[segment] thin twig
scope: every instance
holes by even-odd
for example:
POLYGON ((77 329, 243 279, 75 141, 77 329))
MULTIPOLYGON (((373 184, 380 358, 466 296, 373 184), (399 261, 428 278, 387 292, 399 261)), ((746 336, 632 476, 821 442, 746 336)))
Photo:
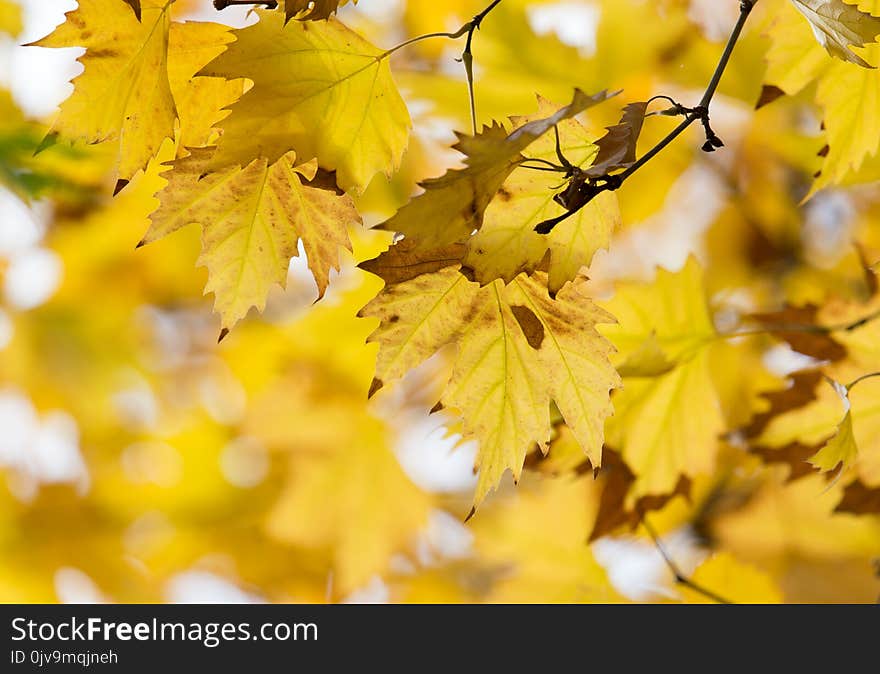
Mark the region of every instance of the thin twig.
MULTIPOLYGON (((708 86, 696 110, 700 108, 708 108, 716 92, 734 49, 741 35, 746 22, 757 0, 741 0, 739 18, 733 29, 708 86)), ((626 180, 657 155, 688 128, 692 124, 701 117, 694 111, 686 117, 684 121, 634 164, 620 174, 621 182, 626 180)))
POLYGON ((220 11, 230 6, 253 5, 264 5, 268 9, 276 9, 278 5, 277 0, 213 0, 213 5, 216 10, 220 11))
POLYGON ((719 604, 731 604, 734 603, 722 597, 716 593, 703 587, 685 575, 671 557, 666 550, 655 530, 649 523, 643 512, 641 515, 641 523, 649 534, 655 546, 666 564, 673 574, 677 584, 690 589, 719 604))
POLYGON ((724 333, 718 333, 717 339, 725 339, 762 335, 781 332, 795 332, 830 335, 836 332, 851 332, 875 320, 880 318, 880 309, 854 321, 829 326, 789 323, 766 325, 759 328, 752 328, 724 333))
POLYGON ((758 0, 740 0, 740 14, 698 107, 687 109, 685 118, 679 125, 634 163, 621 173, 603 176, 593 179, 585 198, 564 214, 540 224, 534 230, 546 235, 558 224, 579 211, 604 191, 613 191, 619 189, 624 182, 665 149, 696 121, 701 121, 706 131, 707 140, 703 150, 712 151, 723 144, 709 127, 709 107, 736 45, 739 40, 748 17, 758 0))
POLYGON ((869 379, 874 378, 880 377, 880 372, 873 372, 871 373, 865 374, 857 378, 845 386, 847 392, 849 392, 859 383, 869 379))

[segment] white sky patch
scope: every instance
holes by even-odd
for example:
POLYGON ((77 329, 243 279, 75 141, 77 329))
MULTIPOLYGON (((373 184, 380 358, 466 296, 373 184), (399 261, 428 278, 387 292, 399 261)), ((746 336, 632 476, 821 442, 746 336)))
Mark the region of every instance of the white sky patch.
POLYGON ((46 229, 45 219, 41 211, 45 210, 38 207, 31 209, 14 194, 0 185, 0 257, 12 258, 36 246, 41 241, 46 229))
POLYGON ((420 564, 430 566, 440 563, 444 560, 466 559, 473 554, 473 548, 474 536, 471 530, 459 519, 444 511, 434 510, 430 513, 427 527, 420 537, 416 544, 416 555, 420 564))
POLYGON ((4 297, 11 306, 21 310, 33 309, 47 301, 57 289, 62 279, 63 267, 61 260, 55 252, 45 249, 35 248, 13 259, 7 270, 4 281, 4 297))
POLYGON ((850 196, 839 190, 825 190, 815 195, 805 206, 805 221, 801 233, 807 259, 814 266, 825 269, 830 269, 837 265, 841 258, 850 248, 852 240, 852 230, 857 211, 850 196))
POLYGON ((95 604, 108 603, 108 599, 93 580, 84 571, 71 567, 60 567, 54 575, 54 583, 56 594, 60 602, 66 604, 95 604))
POLYGON ((15 100, 30 117, 41 118, 51 115, 57 107, 73 90, 70 80, 83 70, 75 59, 85 51, 80 48, 61 49, 17 46, 40 39, 53 31, 55 27, 64 21, 64 13, 76 7, 76 0, 24 0, 21 4, 24 10, 24 31, 14 45, 5 45, 0 48, 8 50, 5 57, 9 65, 5 83, 10 89, 15 100))
POLYGON ((447 420, 442 413, 431 415, 425 414, 419 418, 414 415, 407 415, 407 419, 401 423, 396 453, 405 472, 420 488, 434 492, 443 492, 466 491, 475 488, 477 477, 472 473, 477 449, 477 442, 468 442, 456 447, 460 439, 459 435, 448 436, 444 425, 447 420))
POLYGON ((594 56, 597 48, 597 30, 602 10, 597 6, 590 3, 568 1, 548 4, 526 6, 526 10, 531 27, 539 35, 554 33, 563 43, 576 48, 586 57, 594 56))
POLYGON ((7 312, 0 309, 0 350, 4 349, 12 340, 14 333, 14 325, 7 312))
MULTIPOLYGON (((659 597, 678 598, 678 593, 672 586, 674 578, 671 571, 654 544, 648 539, 605 537, 592 544, 592 551, 597 561, 605 568, 614 587, 623 595, 635 601, 650 601, 659 597)), ((695 546, 692 535, 687 529, 679 529, 661 538, 665 549, 683 573, 690 574, 706 555, 695 546)))
POLYGON ((40 484, 61 483, 74 483, 83 494, 89 488, 89 475, 79 447, 79 431, 75 420, 66 412, 55 410, 40 415, 31 402, 22 392, 11 388, 0 391, 0 466, 12 470, 18 479, 15 492, 21 497, 26 498, 35 494, 40 484))
POLYGON ((378 576, 374 576, 367 585, 352 592, 344 599, 342 603, 351 604, 377 604, 388 603, 390 600, 390 590, 382 581, 378 576))
POLYGON ((762 360, 764 364, 772 374, 779 376, 787 376, 799 371, 813 368, 820 364, 820 361, 809 356, 795 351, 787 345, 783 344, 777 344, 766 351, 763 355, 762 360))
POLYGON ((224 604, 244 604, 263 603, 264 599, 257 595, 245 591, 229 580, 213 573, 197 570, 192 570, 177 574, 166 584, 165 595, 167 600, 171 603, 224 604))

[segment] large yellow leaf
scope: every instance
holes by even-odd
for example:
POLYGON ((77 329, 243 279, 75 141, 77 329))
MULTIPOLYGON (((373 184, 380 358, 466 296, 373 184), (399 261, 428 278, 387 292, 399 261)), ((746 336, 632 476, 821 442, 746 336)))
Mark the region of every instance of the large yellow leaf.
POLYGON ((623 390, 614 395, 615 416, 609 419, 606 430, 608 445, 619 451, 636 476, 629 498, 673 492, 681 475, 694 476, 711 472, 714 467, 719 435, 725 426, 710 366, 711 346, 715 333, 707 308, 700 266, 692 257, 680 272, 659 271, 654 283, 623 284, 604 306, 618 318, 617 324, 602 327, 602 332, 616 345, 625 374, 623 390))
MULTIPOLYGON (((508 468, 518 480, 526 454, 537 445, 546 449, 551 433, 549 406, 554 400, 587 456, 598 466, 601 454, 604 419, 612 412, 607 394, 620 382, 608 359, 612 348, 595 330, 596 324, 613 320, 584 294, 584 278, 567 285, 552 300, 548 294, 546 274, 520 275, 507 288, 500 280, 483 287, 467 279, 453 266, 386 287, 380 295, 363 309, 362 315, 379 318, 382 323, 370 339, 380 344, 376 375, 383 383, 395 379, 450 343, 458 346, 452 377, 441 398, 442 405, 460 411, 464 435, 480 441, 477 463, 480 472, 475 501, 476 507, 508 468)), ((373 269, 381 273, 381 259, 373 269)))
POLYGON ((158 195, 161 204, 142 243, 151 242, 192 223, 201 224, 203 231, 203 250, 198 262, 209 268, 209 279, 205 291, 215 293, 215 310, 221 314, 223 330, 227 331, 254 306, 262 311, 271 285, 285 283, 290 259, 297 255, 297 242, 301 239, 321 295, 327 289, 330 269, 339 269, 339 247, 351 248, 346 227, 360 221, 351 199, 337 193, 331 177, 325 174, 316 175, 315 162, 295 165, 295 155, 288 153, 269 166, 267 159, 256 159, 243 169, 233 168, 205 175, 211 150, 194 150, 190 156, 177 160, 172 171, 167 174, 168 184, 158 195))
POLYGON ((163 140, 173 134, 176 112, 168 75, 169 8, 172 0, 145 0, 141 3, 142 17, 139 22, 131 8, 118 0, 80 0, 79 5, 53 33, 32 44, 45 47, 86 47, 86 52, 80 59, 85 71, 74 80, 74 92, 61 106, 61 110, 52 130, 73 139, 81 139, 91 143, 113 140, 120 142, 118 172, 120 178, 129 179, 156 155, 163 140))
MULTIPOLYGON (((558 290, 566 282, 575 278, 582 267, 588 265, 596 251, 608 247, 613 230, 619 225, 620 217, 616 196, 608 191, 600 195, 578 213, 559 224, 546 236, 533 231, 537 224, 565 213, 565 209, 552 199, 562 180, 562 175, 521 168, 513 170, 486 209, 480 230, 468 239, 465 265, 473 269, 477 280, 487 284, 497 278, 509 281, 522 272, 535 271, 549 253, 548 271, 551 291, 558 290)), ((558 123, 561 147, 566 158, 576 166, 587 167, 596 156, 597 148, 590 140, 586 130, 577 120, 569 119, 558 123)), ((527 157, 557 162, 554 135, 545 134, 533 142, 523 153, 527 157)), ((516 126, 521 127, 531 121, 551 116, 556 108, 544 99, 539 99, 539 112, 533 116, 515 120, 516 126)))
POLYGON ((292 149, 304 160, 317 157, 321 168, 336 171, 340 188, 361 192, 378 171, 390 175, 398 166, 408 139, 410 121, 407 109, 393 81, 385 54, 334 18, 320 22, 286 22, 282 13, 257 10, 261 20, 257 24, 234 32, 237 41, 199 73, 205 75, 250 79, 255 86, 235 105, 222 125, 224 133, 212 165, 217 168, 234 164, 244 166, 256 158, 266 158, 270 164, 292 149))

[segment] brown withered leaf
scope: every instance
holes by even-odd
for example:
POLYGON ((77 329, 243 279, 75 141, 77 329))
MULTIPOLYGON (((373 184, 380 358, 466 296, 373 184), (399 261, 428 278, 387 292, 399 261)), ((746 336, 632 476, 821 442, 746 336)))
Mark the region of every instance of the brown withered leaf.
POLYGON ((858 480, 847 485, 844 491, 843 497, 840 502, 835 508, 835 512, 844 512, 858 514, 880 513, 880 487, 870 488, 858 480))
POLYGON ((808 461, 820 450, 821 445, 809 446, 798 442, 794 442, 779 448, 774 448, 762 446, 751 447, 751 453, 761 457, 766 464, 783 464, 788 466, 790 470, 787 482, 793 481, 813 473, 819 470, 808 461))
POLYGON ((639 498, 631 510, 626 509, 626 496, 635 480, 635 475, 616 452, 606 447, 603 451, 602 467, 599 472, 599 477, 605 481, 595 522, 589 538, 590 543, 623 527, 636 528, 640 523, 644 513, 661 509, 676 496, 689 497, 691 484, 690 479, 682 475, 671 493, 660 495, 650 495, 639 498))
MULTIPOLYGON (((791 385, 783 390, 764 393, 761 397, 769 403, 768 409, 754 416, 748 426, 742 430, 747 440, 759 437, 774 418, 784 413, 804 406, 816 398, 816 389, 823 379, 822 373, 818 370, 811 370, 797 373, 791 376, 791 385)), ((807 446, 801 443, 795 442, 779 448, 751 445, 748 451, 759 456, 767 463, 781 463, 789 466, 790 470, 788 481, 793 481, 816 471, 815 467, 807 461, 819 450, 818 446, 807 446)))
POLYGON ((388 286, 406 282, 423 274, 435 272, 449 266, 460 264, 466 250, 466 244, 456 243, 433 249, 421 249, 412 239, 403 239, 376 258, 361 263, 359 267, 383 279, 388 286))
POLYGON ((636 160, 636 150, 637 142, 641 132, 647 109, 647 102, 635 102, 625 106, 622 118, 618 124, 607 128, 606 134, 595 143, 599 148, 595 162, 586 172, 588 176, 596 177, 603 176, 615 170, 629 168, 636 160))
POLYGON ((787 305, 782 310, 775 312, 750 314, 750 318, 756 321, 772 335, 786 342, 796 351, 820 360, 837 361, 847 356, 847 349, 835 340, 832 335, 816 322, 818 307, 810 303, 801 307, 787 305))

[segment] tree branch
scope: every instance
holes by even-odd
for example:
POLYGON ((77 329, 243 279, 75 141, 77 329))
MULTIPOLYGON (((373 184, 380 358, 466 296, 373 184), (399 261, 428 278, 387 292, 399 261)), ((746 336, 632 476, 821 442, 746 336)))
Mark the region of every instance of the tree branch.
POLYGON ((644 513, 640 513, 641 522, 651 538, 655 546, 666 564, 673 574, 677 584, 686 587, 719 604, 732 604, 732 602, 722 597, 709 589, 703 587, 686 576, 672 559, 666 550, 655 530, 649 523, 644 513))
POLYGON ((715 94, 748 18, 758 0, 740 0, 740 15, 733 29, 711 79, 698 105, 694 108, 682 108, 686 116, 681 123, 633 164, 621 173, 601 176, 585 187, 586 198, 565 214, 537 226, 534 230, 545 235, 550 232, 555 225, 579 211, 601 192, 618 190, 624 182, 660 153, 694 123, 698 120, 702 122, 706 131, 707 141, 703 150, 710 151, 723 145, 709 126, 709 106, 715 94))

